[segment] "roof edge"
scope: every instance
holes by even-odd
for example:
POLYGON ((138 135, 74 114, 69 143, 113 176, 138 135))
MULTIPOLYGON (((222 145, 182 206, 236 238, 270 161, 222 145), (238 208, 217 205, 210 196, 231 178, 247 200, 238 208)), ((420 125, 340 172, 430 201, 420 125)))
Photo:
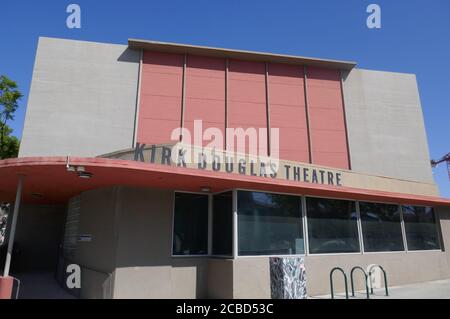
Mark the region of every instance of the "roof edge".
MULTIPOLYGON (((211 185, 219 181, 224 181, 230 183, 236 183, 236 188, 243 188, 280 193, 280 192, 310 196, 322 196, 328 198, 350 199, 356 201, 361 200, 402 204, 409 205, 441 206, 450 207, 450 199, 436 196, 407 194, 342 186, 319 185, 310 183, 281 180, 275 180, 259 177, 246 176, 221 172, 215 172, 199 171, 195 169, 179 167, 169 167, 152 163, 102 158, 70 157, 70 165, 83 166, 89 169, 96 168, 115 170, 126 172, 137 172, 141 173, 150 172, 171 176, 181 175, 189 179, 201 179, 202 184, 205 178, 211 180, 211 185)), ((30 173, 29 168, 48 167, 55 166, 65 171, 67 163, 67 157, 56 156, 58 157, 29 157, 0 160, 0 171, 10 170, 9 178, 16 178, 20 175, 27 177, 30 173)), ((3 178, 0 182, 0 194, 9 191, 13 195, 15 190, 1 188, 1 184, 7 182, 8 178, 3 178)), ((110 186, 119 185, 116 181, 112 181, 110 186)), ((131 186, 127 181, 124 186, 131 186)), ((34 184, 35 188, 40 185, 34 184)), ((42 169, 36 171, 41 173, 42 169)))
POLYGON ((252 51, 228 49, 222 48, 202 46, 146 40, 136 39, 130 38, 132 39, 128 39, 128 46, 133 49, 139 49, 182 54, 191 54, 195 55, 228 58, 265 62, 274 62, 290 64, 313 66, 350 70, 354 68, 357 63, 352 61, 344 61, 328 59, 323 59, 299 56, 252 51))

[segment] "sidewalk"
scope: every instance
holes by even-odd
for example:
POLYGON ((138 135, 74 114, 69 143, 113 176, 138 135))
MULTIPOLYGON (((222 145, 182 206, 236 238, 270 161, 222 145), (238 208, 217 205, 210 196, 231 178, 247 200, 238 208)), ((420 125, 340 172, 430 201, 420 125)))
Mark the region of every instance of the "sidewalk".
POLYGON ((53 273, 27 273, 25 274, 18 274, 17 277, 21 280, 21 284, 19 294, 19 299, 76 299, 74 297, 62 289, 58 284, 54 278, 53 273))
MULTIPOLYGON (((446 280, 443 280, 419 283, 415 284, 389 287, 389 296, 386 298, 384 288, 374 290, 374 295, 370 295, 370 299, 450 299, 450 279, 446 280)), ((350 299, 365 299, 366 295, 364 291, 357 291, 355 297, 351 297, 351 292, 349 289, 349 295, 350 299)), ((311 299, 330 299, 332 295, 325 295, 321 296, 315 296, 309 298, 311 299)), ((336 299, 345 299, 345 294, 339 293, 334 295, 336 299)))

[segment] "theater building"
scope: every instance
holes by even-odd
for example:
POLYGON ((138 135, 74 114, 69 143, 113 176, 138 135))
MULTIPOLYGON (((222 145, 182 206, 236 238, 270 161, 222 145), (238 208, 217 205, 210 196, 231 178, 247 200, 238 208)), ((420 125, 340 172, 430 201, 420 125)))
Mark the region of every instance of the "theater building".
MULTIPOLYGON (((348 272, 354 266, 382 265, 387 272, 390 286, 450 278, 450 200, 441 198, 433 178, 418 88, 415 75, 360 69, 352 62, 165 43, 131 39, 124 45, 46 38, 39 38, 20 149, 19 158, 0 161, 0 201, 11 202, 7 238, 16 244, 5 265, 10 275, 36 271, 52 271, 63 284, 68 264, 81 266, 81 288, 73 292, 83 298, 271 298, 269 259, 274 256, 304 256, 308 295, 329 294, 329 271, 338 265, 348 272), (218 162, 174 160, 174 129, 181 128, 191 132, 200 119, 202 134, 210 128, 257 130, 260 134, 258 155, 248 146, 242 153, 228 148, 230 136, 223 134, 223 149, 214 149, 215 154, 240 154, 240 159, 218 162), (255 159, 255 155, 279 159, 278 167, 255 159)), ((177 145, 192 145, 182 129, 177 145)), ((207 141, 203 140, 195 147, 208 150, 207 141)), ((336 281, 336 290, 343 290, 342 282, 336 281)), ((358 278, 358 289, 362 289, 362 279, 358 278)))

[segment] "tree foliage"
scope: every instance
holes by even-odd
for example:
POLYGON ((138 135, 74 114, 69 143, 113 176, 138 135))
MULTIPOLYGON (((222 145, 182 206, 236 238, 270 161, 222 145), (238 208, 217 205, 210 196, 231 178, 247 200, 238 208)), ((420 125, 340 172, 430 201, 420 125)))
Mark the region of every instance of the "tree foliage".
POLYGON ((11 135, 12 129, 7 125, 7 121, 14 120, 14 115, 18 107, 18 102, 22 96, 22 95, 18 89, 17 83, 3 75, 0 78, 0 159, 15 157, 17 157, 19 148, 19 141, 16 137, 11 135))
POLYGON ((10 135, 12 131, 13 130, 6 125, 2 128, 2 129, 4 133, 0 134, 2 135, 2 141, 0 144, 0 159, 14 158, 18 156, 19 146, 20 146, 20 142, 17 137, 10 135))

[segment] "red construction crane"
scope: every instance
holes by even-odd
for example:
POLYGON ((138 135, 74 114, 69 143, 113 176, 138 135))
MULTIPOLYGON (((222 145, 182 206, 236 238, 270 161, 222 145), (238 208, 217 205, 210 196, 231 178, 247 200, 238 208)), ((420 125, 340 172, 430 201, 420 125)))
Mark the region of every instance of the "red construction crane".
POLYGON ((440 159, 435 161, 436 160, 431 160, 431 163, 432 167, 435 167, 441 163, 446 162, 447 164, 448 176, 450 180, 450 153, 449 153, 444 156, 444 157, 440 159))

